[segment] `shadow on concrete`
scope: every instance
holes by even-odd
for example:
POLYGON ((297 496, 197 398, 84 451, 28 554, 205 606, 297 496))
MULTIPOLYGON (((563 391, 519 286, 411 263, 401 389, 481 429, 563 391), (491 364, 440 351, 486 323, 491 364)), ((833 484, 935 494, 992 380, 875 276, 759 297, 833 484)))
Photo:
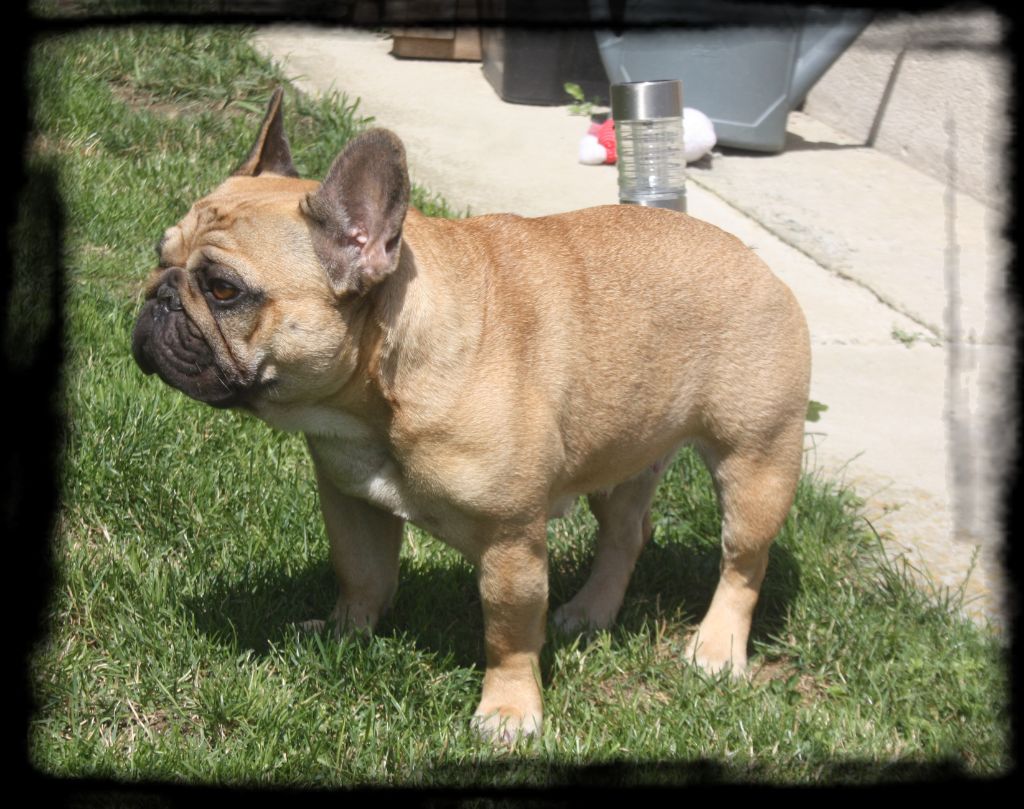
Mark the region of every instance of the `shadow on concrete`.
MULTIPOLYGON (((795 133, 787 132, 783 152, 818 151, 862 150, 870 148, 864 144, 842 144, 823 141, 810 141, 795 133)), ((771 152, 761 152, 725 146, 719 146, 715 149, 725 157, 734 156, 761 158, 768 158, 776 156, 781 153, 771 152)))

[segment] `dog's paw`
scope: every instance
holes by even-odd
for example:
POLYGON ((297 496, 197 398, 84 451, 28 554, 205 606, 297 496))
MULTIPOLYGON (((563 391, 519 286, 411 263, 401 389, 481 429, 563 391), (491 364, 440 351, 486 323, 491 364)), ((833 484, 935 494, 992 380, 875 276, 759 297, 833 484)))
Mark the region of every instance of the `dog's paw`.
POLYGON ((612 626, 618 610, 612 611, 597 605, 585 605, 578 603, 579 599, 575 598, 556 610, 553 615, 553 621, 557 630, 567 635, 572 635, 607 629, 612 626))
POLYGON ((326 620, 314 619, 299 622, 293 625, 303 633, 318 634, 329 632, 336 639, 340 639, 344 636, 353 635, 367 635, 372 634, 372 629, 365 624, 360 625, 350 621, 339 621, 334 614, 326 620))
POLYGON ((726 636, 724 641, 719 637, 702 635, 699 629, 691 635, 685 650, 685 659, 695 664, 708 674, 715 675, 727 672, 734 678, 739 678, 745 675, 747 663, 746 651, 734 648, 732 635, 726 636))
POLYGON ((539 735, 542 722, 541 712, 537 711, 522 712, 512 707, 502 706, 484 714, 479 708, 472 721, 472 727, 475 733, 482 738, 495 744, 512 745, 539 735))
POLYGON ((346 602, 339 599, 329 618, 338 628, 338 633, 357 634, 372 634, 382 614, 386 611, 386 607, 361 601, 346 602))

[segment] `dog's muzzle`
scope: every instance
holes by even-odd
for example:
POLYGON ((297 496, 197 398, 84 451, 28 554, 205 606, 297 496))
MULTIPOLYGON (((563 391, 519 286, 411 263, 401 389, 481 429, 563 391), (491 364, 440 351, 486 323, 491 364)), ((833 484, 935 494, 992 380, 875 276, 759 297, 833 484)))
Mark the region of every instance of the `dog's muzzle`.
POLYGON ((219 367, 215 353, 201 330, 189 316, 182 301, 178 284, 188 282, 182 279, 183 272, 170 270, 164 280, 143 306, 135 325, 132 337, 132 354, 141 370, 148 375, 155 373, 167 384, 198 400, 217 407, 230 407, 240 403, 245 387, 240 384, 234 369, 219 367))

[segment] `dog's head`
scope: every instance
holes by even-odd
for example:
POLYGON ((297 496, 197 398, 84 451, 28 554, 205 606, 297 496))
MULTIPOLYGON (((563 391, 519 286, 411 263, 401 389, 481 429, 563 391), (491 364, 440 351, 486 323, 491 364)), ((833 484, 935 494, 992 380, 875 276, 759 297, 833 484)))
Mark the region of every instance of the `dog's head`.
POLYGON ((398 266, 402 229, 409 199, 409 181, 402 144, 392 133, 375 128, 357 137, 338 155, 322 184, 298 178, 283 129, 281 108, 282 90, 274 92, 253 149, 236 172, 165 232, 158 245, 159 262, 150 279, 132 337, 132 353, 141 368, 196 399, 218 407, 258 405, 261 401, 306 402, 325 397, 345 383, 355 367, 352 325, 361 301, 398 266))

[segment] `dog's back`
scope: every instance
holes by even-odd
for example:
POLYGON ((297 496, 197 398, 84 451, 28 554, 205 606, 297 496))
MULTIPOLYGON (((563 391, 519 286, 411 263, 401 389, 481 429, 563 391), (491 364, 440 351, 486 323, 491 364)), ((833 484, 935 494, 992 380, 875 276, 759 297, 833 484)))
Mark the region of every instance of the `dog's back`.
POLYGON ((577 493, 610 485, 689 439, 736 444, 757 440, 789 423, 803 424, 809 381, 809 345, 805 319, 790 290, 740 240, 701 220, 665 210, 628 205, 613 205, 533 219, 504 214, 442 222, 413 215, 407 223, 406 236, 415 247, 418 227, 442 231, 431 242, 448 244, 443 259, 432 262, 429 270, 447 273, 480 313, 482 326, 478 351, 484 359, 478 364, 496 379, 477 378, 478 385, 519 390, 517 407, 533 409, 538 434, 556 431, 562 448, 559 479, 577 493))

